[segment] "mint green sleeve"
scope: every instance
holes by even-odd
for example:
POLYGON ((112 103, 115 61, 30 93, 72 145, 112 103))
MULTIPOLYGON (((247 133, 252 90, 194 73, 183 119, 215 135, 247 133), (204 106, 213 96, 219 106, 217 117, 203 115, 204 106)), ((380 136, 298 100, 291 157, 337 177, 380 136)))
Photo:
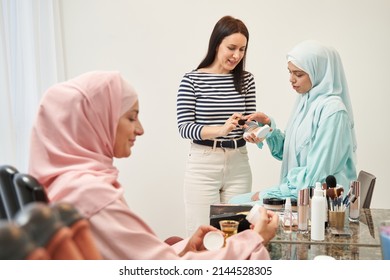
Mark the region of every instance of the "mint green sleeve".
MULTIPOLYGON (((268 146, 270 150, 272 156, 278 160, 282 160, 283 158, 283 151, 285 135, 281 130, 276 128, 276 124, 273 118, 271 117, 270 116, 271 121, 271 125, 272 131, 267 135, 266 140, 268 146)), ((260 149, 263 146, 259 146, 259 144, 263 144, 262 142, 258 144, 258 145, 260 149)))
POLYGON ((298 190, 310 186, 314 186, 315 182, 324 182, 326 177, 331 174, 338 177, 343 185, 345 190, 348 188, 348 179, 356 173, 353 152, 353 147, 349 117, 345 111, 340 111, 321 121, 318 128, 316 135, 312 135, 312 140, 305 149, 305 155, 296 155, 299 159, 299 167, 295 167, 288 171, 286 178, 283 178, 281 184, 276 188, 271 188, 262 192, 262 197, 272 196, 273 197, 288 197, 286 196, 297 197, 298 190))
MULTIPOLYGON (((356 179, 356 165, 353 143, 353 138, 350 121, 348 115, 345 111, 339 111, 320 121, 318 128, 315 133, 299 155, 296 155, 298 159, 298 167, 291 168, 287 173, 286 177, 282 178, 281 182, 271 187, 264 189, 260 192, 260 201, 254 202, 250 200, 253 193, 242 194, 231 200, 235 203, 261 203, 264 197, 284 198, 287 197, 297 198, 298 191, 309 186, 314 186, 316 182, 324 182, 328 175, 334 175, 337 179, 337 183, 342 185, 346 194, 348 191, 350 181, 356 179)), ((280 130, 273 127, 273 131, 267 136, 267 143, 273 156, 278 159, 283 159, 284 134, 280 130)), ((274 124, 273 119, 271 124, 274 124)))

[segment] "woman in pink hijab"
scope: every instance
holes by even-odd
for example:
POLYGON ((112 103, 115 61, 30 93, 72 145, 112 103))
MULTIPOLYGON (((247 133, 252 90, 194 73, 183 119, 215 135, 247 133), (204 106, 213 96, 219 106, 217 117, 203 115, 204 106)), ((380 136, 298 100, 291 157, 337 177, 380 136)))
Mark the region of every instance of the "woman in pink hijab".
POLYGON ((171 246, 160 240, 146 223, 128 207, 123 195, 123 189, 118 180, 118 170, 113 164, 113 158, 129 157, 137 136, 141 136, 145 132, 138 117, 139 109, 137 92, 116 72, 100 72, 96 71, 83 74, 68 81, 54 85, 45 94, 41 102, 31 137, 30 172, 46 188, 50 201, 63 201, 71 203, 89 220, 96 243, 102 255, 106 259, 269 259, 269 253, 263 245, 275 236, 278 223, 278 216, 264 209, 261 210, 261 217, 251 230, 244 231, 230 238, 224 248, 213 251, 205 250, 202 240, 206 233, 217 229, 211 226, 201 226, 192 237, 171 246))

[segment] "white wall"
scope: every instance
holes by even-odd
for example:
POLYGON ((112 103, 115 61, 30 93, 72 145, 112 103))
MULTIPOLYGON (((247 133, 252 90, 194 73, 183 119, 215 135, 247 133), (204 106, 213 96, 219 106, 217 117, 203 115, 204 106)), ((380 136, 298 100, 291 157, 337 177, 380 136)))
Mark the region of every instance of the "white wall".
MULTIPOLYGON (((279 0, 270 1, 260 0, 200 0, 194 1, 172 0, 161 1, 105 0, 61 0, 66 71, 67 79, 89 70, 119 70, 135 87, 140 95, 140 117, 145 129, 145 135, 138 138, 131 158, 115 161, 120 170, 120 179, 126 191, 126 198, 131 208, 142 216, 161 238, 175 234, 184 236, 184 209, 182 187, 185 163, 189 142, 179 136, 176 125, 176 96, 179 83, 183 74, 195 68, 206 53, 209 37, 214 25, 219 18, 228 14, 242 19, 249 28, 250 36, 247 63, 247 69, 255 75, 257 87, 258 109, 273 116, 281 128, 285 127, 295 96, 289 85, 285 54, 297 43, 306 39, 317 39, 338 49, 343 60, 354 110, 358 144, 358 170, 363 169, 373 173, 378 177, 372 204, 372 208, 389 208, 390 187, 385 183, 390 181, 390 173, 387 169, 390 150, 387 145, 390 141, 387 123, 390 119, 390 93, 388 81, 390 74, 390 0, 328 0, 324 1, 302 0, 289 1, 279 0)), ((250 159, 254 178, 253 190, 258 190, 278 183, 280 163, 271 157, 267 146, 262 151, 249 144, 250 159)))

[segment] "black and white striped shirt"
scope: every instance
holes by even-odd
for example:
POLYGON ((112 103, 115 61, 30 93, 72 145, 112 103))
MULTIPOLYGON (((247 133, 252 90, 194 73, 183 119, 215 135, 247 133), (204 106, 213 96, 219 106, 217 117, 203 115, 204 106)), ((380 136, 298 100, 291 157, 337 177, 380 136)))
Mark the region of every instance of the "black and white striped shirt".
MULTIPOLYGON (((197 140, 201 140, 201 130, 204 126, 223 125, 230 116, 234 113, 240 113, 244 115, 250 114, 256 112, 256 97, 254 76, 249 72, 245 72, 242 94, 239 94, 234 87, 233 74, 214 74, 199 72, 195 70, 185 74, 180 84, 177 97, 177 118, 179 133, 183 138, 197 140)), ((222 140, 240 139, 243 134, 243 130, 238 127, 225 136, 216 138, 222 140)))

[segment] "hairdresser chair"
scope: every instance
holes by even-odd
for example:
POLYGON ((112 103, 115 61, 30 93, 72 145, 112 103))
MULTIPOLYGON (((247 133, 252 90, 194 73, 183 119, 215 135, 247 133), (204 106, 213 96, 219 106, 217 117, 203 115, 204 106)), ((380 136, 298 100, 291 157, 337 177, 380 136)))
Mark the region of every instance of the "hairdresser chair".
POLYGON ((20 209, 23 209, 28 203, 33 202, 39 202, 48 203, 49 200, 43 187, 33 176, 27 174, 19 173, 14 175, 13 181, 20 209))
POLYGON ((40 202, 34 202, 26 205, 23 210, 17 213, 14 219, 16 224, 20 226, 29 236, 37 246, 45 248, 50 258, 56 260, 82 260, 83 256, 78 248, 72 238, 72 231, 62 222, 58 213, 50 208, 48 204, 40 202))
POLYGON ((365 208, 369 209, 370 207, 371 202, 374 189, 376 181, 376 176, 365 171, 361 170, 358 175, 357 181, 361 182, 360 183, 360 208, 365 208))
POLYGON ((11 166, 7 165, 2 165, 4 166, 0 166, 0 200, 1 198, 0 204, 3 204, 0 208, 0 212, 1 218, 11 220, 16 213, 17 213, 20 208, 14 186, 13 181, 14 176, 18 173, 17 169, 11 166))
POLYGON ((0 193, 0 221, 2 220, 6 220, 7 218, 6 210, 5 209, 1 195, 0 193))
POLYGON ((78 248, 84 259, 92 260, 96 260, 103 259, 95 244, 89 224, 87 220, 83 218, 76 208, 70 204, 62 202, 63 203, 55 203, 50 205, 50 208, 55 212, 57 212, 62 222, 71 230, 72 234, 72 238, 74 242, 78 248))
POLYGON ((20 227, 12 223, 4 221, 0 223, 0 260, 48 260, 49 256, 44 248, 38 246, 32 241, 24 230, 20 227))

